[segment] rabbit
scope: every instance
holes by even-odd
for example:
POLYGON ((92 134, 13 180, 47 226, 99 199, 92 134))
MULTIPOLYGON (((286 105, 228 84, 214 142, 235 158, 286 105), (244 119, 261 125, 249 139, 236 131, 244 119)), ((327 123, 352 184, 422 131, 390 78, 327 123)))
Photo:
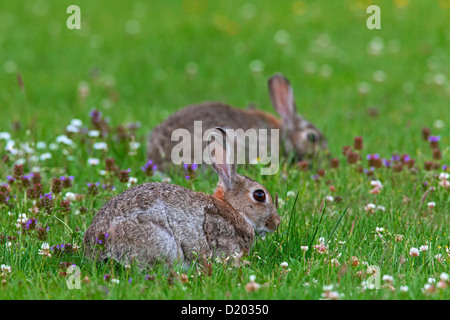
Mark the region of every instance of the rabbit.
MULTIPOLYGON (((297 111, 295 103, 293 90, 288 80, 282 74, 274 74, 268 81, 269 92, 273 106, 281 117, 280 119, 267 112, 252 107, 245 109, 236 108, 220 102, 206 102, 185 107, 171 115, 167 119, 156 126, 150 134, 147 143, 147 159, 155 163, 160 171, 164 171, 172 166, 171 152, 177 142, 170 139, 175 129, 183 128, 188 130, 192 135, 194 131, 194 121, 202 121, 202 131, 217 127, 246 130, 251 129, 268 129, 269 133, 271 129, 279 129, 279 139, 284 148, 285 156, 292 155, 295 161, 311 160, 317 155, 318 151, 327 149, 327 141, 323 133, 310 122, 303 118, 297 111)), ((192 155, 189 163, 195 163, 192 155)))
POLYGON ((236 172, 236 166, 229 158, 229 141, 224 130, 216 127, 207 139, 215 141, 209 145, 214 147, 215 155, 210 154, 212 168, 218 173, 219 181, 213 195, 198 192, 173 184, 155 182, 138 185, 128 189, 106 203, 97 213, 85 233, 84 242, 87 256, 93 260, 111 258, 122 264, 136 263, 142 268, 160 263, 166 266, 172 266, 180 261, 186 268, 198 257, 229 256, 235 254, 240 255, 250 250, 255 240, 255 232, 262 237, 268 232, 275 232, 281 220, 269 191, 261 184, 236 172))

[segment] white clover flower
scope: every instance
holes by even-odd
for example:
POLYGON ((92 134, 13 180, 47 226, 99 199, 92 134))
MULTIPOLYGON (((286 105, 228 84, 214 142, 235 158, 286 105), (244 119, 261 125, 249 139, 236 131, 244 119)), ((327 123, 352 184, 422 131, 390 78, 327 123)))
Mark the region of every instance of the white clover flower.
POLYGON ((394 282, 394 278, 392 276, 388 275, 383 275, 382 280, 389 283, 393 283, 394 282))
POLYGON ((39 159, 42 161, 44 161, 52 158, 52 154, 47 152, 48 153, 44 153, 40 155, 39 159))
POLYGON ((283 262, 279 265, 283 268, 287 268, 288 267, 288 263, 287 262, 283 262))
POLYGON ((380 211, 383 211, 383 213, 386 209, 384 206, 378 205, 376 209, 380 211))
POLYGON ((68 145, 73 145, 73 141, 70 139, 65 135, 61 135, 56 138, 56 140, 59 144, 60 143, 68 145))
POLYGON ((407 286, 400 286, 400 291, 403 292, 407 292, 409 289, 409 287, 407 286))
POLYGON ((383 187, 382 183, 378 180, 372 180, 370 183, 372 186, 377 188, 382 189, 383 187))
POLYGON ((333 290, 333 286, 334 288, 333 284, 329 285, 324 285, 323 287, 323 291, 329 291, 333 290))
POLYGON ((72 133, 78 133, 79 131, 79 127, 77 126, 75 126, 71 124, 70 124, 66 127, 66 131, 72 133))
POLYGON ((47 146, 45 142, 41 141, 40 141, 36 143, 36 149, 45 149, 47 146))
POLYGON ((425 252, 428 250, 428 246, 422 245, 419 249, 420 251, 425 252))
POLYGON ((367 212, 372 212, 376 209, 376 205, 372 203, 370 203, 368 204, 364 207, 364 210, 367 212))
POLYGON ((295 197, 296 193, 297 192, 290 190, 292 191, 288 191, 286 195, 287 198, 294 197, 295 197))
POLYGON ((82 125, 82 121, 79 119, 72 119, 70 123, 70 125, 77 127, 81 127, 82 125))
POLYGON ((12 270, 11 266, 3 264, 0 267, 1 271, 7 273, 11 273, 12 271, 12 270))
POLYGON ((376 227, 375 231, 378 233, 380 233, 384 231, 384 228, 380 227, 376 227))
POLYGON ((119 284, 120 282, 120 280, 116 279, 111 279, 111 283, 115 284, 119 284))
POLYGON ((436 203, 434 202, 428 202, 427 206, 430 208, 434 208, 436 205, 436 203))
POLYGON ((130 142, 129 145, 131 150, 136 150, 140 147, 140 143, 138 142, 130 142))
POLYGON ((410 256, 414 257, 418 257, 420 252, 419 251, 417 248, 412 247, 410 250, 409 255, 410 253, 410 256))
POLYGON ((449 173, 443 172, 442 171, 439 175, 439 179, 441 180, 445 180, 449 179, 450 176, 449 173))
POLYGON ((327 197, 326 195, 326 200, 330 202, 333 202, 334 201, 334 197, 330 195, 328 195, 327 197))
POLYGON ((100 160, 96 158, 88 158, 88 164, 94 166, 98 165, 100 162, 100 160))
POLYGON ((0 132, 0 139, 5 140, 10 140, 11 138, 11 134, 7 132, 0 132))
POLYGON ((97 130, 91 130, 88 132, 88 136, 91 137, 98 137, 100 136, 100 132, 97 130))
POLYGON ((104 142, 97 142, 93 144, 93 148, 97 150, 106 150, 107 148, 107 144, 104 142))
POLYGON ((70 201, 75 201, 76 199, 76 194, 72 192, 67 192, 65 195, 64 199, 70 201))
POLYGON ((301 250, 305 252, 308 251, 308 246, 301 246, 301 250))
POLYGON ((250 275, 249 278, 250 282, 255 282, 256 278, 256 276, 254 275, 250 275))
POLYGON ((449 275, 446 273, 444 272, 440 274, 440 279, 443 281, 448 281, 449 279, 449 275))

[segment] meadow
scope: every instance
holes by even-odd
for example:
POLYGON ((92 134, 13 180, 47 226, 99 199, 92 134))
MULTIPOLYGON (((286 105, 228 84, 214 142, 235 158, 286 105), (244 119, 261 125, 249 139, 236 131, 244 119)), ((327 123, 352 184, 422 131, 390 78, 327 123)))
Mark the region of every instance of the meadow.
POLYGON ((36 0, 26 5, 15 0, 2 4, 0 15, 0 299, 243 299, 330 299, 449 300, 449 283, 450 139, 450 3, 444 0, 380 0, 381 30, 369 30, 366 25, 368 1, 210 1, 204 0, 138 1, 76 1, 81 10, 81 30, 66 28, 67 8, 73 2, 36 0), (153 181, 165 181, 212 194, 218 177, 207 170, 198 170, 187 180, 180 167, 165 175, 146 168, 146 138, 154 126, 185 105, 207 101, 219 101, 243 108, 251 104, 274 114, 267 88, 267 79, 278 71, 291 81, 299 113, 316 125, 328 139, 331 160, 308 168, 283 161, 276 175, 260 176, 258 165, 239 167, 238 172, 259 181, 280 198, 278 211, 282 221, 277 231, 257 240, 252 250, 244 258, 212 261, 201 259, 187 270, 159 268, 142 271, 134 266, 122 266, 116 263, 93 263, 84 257, 83 234, 97 211, 111 198, 133 185, 153 181), (69 265, 80 269, 81 289, 68 289, 69 265))

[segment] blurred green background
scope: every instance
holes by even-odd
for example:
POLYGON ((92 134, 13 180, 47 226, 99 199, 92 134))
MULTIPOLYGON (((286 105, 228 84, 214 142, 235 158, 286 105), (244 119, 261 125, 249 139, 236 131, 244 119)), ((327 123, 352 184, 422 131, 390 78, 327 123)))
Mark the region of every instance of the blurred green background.
POLYGON ((10 1, 2 3, 0 10, 0 131, 11 131, 13 123, 20 122, 22 131, 28 128, 37 139, 54 139, 74 117, 88 122, 90 109, 97 108, 110 118, 112 124, 140 121, 143 135, 172 112, 186 105, 206 101, 222 101, 242 108, 254 102, 259 108, 273 112, 267 88, 267 78, 275 72, 281 72, 289 78, 294 89, 299 112, 322 129, 328 138, 332 153, 337 153, 357 135, 364 136, 370 152, 415 152, 420 142, 420 128, 428 126, 448 144, 450 120, 449 112, 450 84, 450 0, 340 1, 219 1, 197 0, 143 1, 38 1, 10 1), (370 30, 366 27, 367 7, 376 3, 381 9, 381 30, 370 30), (67 6, 77 4, 81 10, 81 30, 69 30, 66 26, 67 6), (17 74, 23 79, 23 89, 18 84, 17 74))

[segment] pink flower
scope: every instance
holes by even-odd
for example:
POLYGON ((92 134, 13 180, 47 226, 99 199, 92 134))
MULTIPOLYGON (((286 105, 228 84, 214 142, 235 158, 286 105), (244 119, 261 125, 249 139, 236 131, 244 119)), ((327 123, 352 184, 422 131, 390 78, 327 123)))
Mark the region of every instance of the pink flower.
POLYGON ((419 249, 413 247, 412 249, 411 247, 409 254, 410 252, 410 256, 414 257, 418 257, 419 255, 419 249))

